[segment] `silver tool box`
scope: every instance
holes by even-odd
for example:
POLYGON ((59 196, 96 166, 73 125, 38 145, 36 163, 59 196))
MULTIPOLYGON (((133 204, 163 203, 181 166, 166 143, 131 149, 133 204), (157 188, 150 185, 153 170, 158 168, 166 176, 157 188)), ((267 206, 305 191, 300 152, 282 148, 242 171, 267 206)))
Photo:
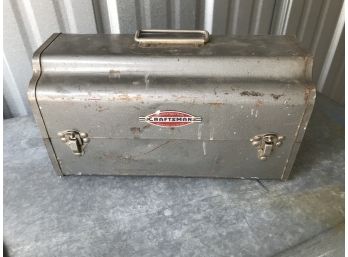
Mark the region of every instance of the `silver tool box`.
POLYGON ((53 34, 35 53, 33 59, 33 73, 28 92, 34 115, 40 129, 51 160, 58 175, 131 175, 282 179, 288 178, 310 117, 315 99, 315 87, 312 81, 312 57, 298 45, 293 37, 283 36, 220 37, 210 35, 204 31, 152 30, 141 30, 134 35, 109 35, 53 34))

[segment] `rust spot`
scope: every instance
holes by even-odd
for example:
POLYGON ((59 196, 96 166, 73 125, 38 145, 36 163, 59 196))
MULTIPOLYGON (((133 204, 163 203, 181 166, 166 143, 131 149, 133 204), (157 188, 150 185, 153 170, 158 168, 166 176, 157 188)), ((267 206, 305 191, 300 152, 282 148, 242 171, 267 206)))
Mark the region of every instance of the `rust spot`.
POLYGON ((308 103, 308 100, 311 92, 311 88, 307 87, 305 89, 304 95, 304 99, 305 103, 308 103))
POLYGON ((274 94, 272 92, 271 97, 272 95, 273 99, 277 100, 281 97, 285 95, 281 94, 278 94, 280 95, 274 94))
POLYGON ((149 124, 145 125, 142 129, 142 131, 152 126, 149 124))
POLYGON ((104 110, 109 110, 109 108, 107 107, 103 107, 100 105, 98 105, 96 109, 96 111, 101 112, 106 111, 104 110))
POLYGON ((216 106, 218 107, 224 104, 220 102, 215 102, 213 103, 209 103, 209 105, 216 106))
POLYGON ((149 124, 146 125, 142 127, 144 128, 136 127, 131 127, 130 130, 134 135, 136 137, 140 135, 144 130, 152 126, 149 124))
POLYGON ((130 130, 133 134, 140 134, 141 130, 139 127, 131 127, 130 130))
POLYGON ((120 100, 129 101, 132 99, 127 95, 119 95, 118 97, 120 100))
POLYGON ((140 95, 130 96, 126 94, 121 94, 123 95, 119 95, 116 97, 120 100, 127 101, 138 101, 142 100, 142 96, 140 95))
POLYGON ((101 98, 96 96, 92 96, 87 99, 88 100, 94 101, 101 100, 101 98))
POLYGON ((119 72, 121 71, 115 70, 110 70, 109 73, 109 78, 112 78, 110 79, 115 78, 120 78, 121 73, 119 72))
POLYGON ((226 92, 223 94, 227 95, 230 93, 226 92))
POLYGON ((255 107, 259 107, 263 105, 263 101, 259 100, 258 99, 255 103, 255 107))
POLYGON ((239 94, 242 96, 263 96, 264 94, 259 92, 253 91, 244 91, 239 94))
POLYGON ((304 59, 305 66, 304 73, 304 77, 312 76, 310 75, 312 72, 312 57, 308 56, 307 55, 304 59))

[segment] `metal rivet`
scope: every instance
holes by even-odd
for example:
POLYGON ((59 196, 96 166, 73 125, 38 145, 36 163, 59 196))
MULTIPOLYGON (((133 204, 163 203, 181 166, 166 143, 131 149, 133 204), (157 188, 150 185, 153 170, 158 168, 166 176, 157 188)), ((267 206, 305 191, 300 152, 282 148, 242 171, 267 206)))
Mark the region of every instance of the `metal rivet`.
POLYGON ((63 133, 62 132, 58 132, 57 135, 57 136, 62 137, 63 135, 63 133))
POLYGON ((88 137, 88 134, 84 132, 81 132, 80 135, 83 139, 84 138, 88 137))
POLYGON ((67 142, 67 140, 64 136, 62 139, 61 137, 61 141, 66 142, 67 142))
POLYGON ((285 137, 283 136, 278 136, 278 140, 280 140, 280 141, 285 139, 285 137))
POLYGON ((263 156, 262 157, 261 155, 260 160, 264 160, 263 161, 267 159, 267 157, 263 156))
POLYGON ((88 138, 83 138, 83 142, 86 143, 87 143, 91 140, 88 138))
POLYGON ((283 142, 279 141, 276 143, 276 146, 279 146, 283 144, 281 143, 283 142))

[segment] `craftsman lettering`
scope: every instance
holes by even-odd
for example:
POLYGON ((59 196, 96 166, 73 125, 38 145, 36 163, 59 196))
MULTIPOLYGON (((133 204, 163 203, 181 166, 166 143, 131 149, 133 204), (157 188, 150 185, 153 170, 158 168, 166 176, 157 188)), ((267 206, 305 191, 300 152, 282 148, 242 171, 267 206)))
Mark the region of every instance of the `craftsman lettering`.
POLYGON ((146 122, 153 125, 163 127, 169 127, 169 128, 186 126, 191 124, 193 123, 202 122, 202 118, 201 117, 197 117, 190 114, 184 112, 174 111, 158 111, 156 112, 143 117, 139 117, 139 121, 142 122, 146 122))

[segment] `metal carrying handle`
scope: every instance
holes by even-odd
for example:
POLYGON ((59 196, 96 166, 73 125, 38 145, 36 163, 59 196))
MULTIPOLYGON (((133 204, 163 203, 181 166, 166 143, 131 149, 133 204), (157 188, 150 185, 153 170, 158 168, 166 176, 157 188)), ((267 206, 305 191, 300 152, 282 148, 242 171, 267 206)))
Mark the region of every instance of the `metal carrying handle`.
POLYGON ((209 32, 202 30, 160 30, 155 29, 151 30, 137 30, 133 39, 140 44, 185 44, 202 45, 209 41, 209 32), (193 38, 187 37, 189 38, 182 37, 182 38, 174 36, 180 34, 192 35, 195 34, 198 36, 193 38), (165 37, 164 34, 172 34, 172 37, 169 36, 165 37), (156 38, 156 34, 158 35, 156 38))

